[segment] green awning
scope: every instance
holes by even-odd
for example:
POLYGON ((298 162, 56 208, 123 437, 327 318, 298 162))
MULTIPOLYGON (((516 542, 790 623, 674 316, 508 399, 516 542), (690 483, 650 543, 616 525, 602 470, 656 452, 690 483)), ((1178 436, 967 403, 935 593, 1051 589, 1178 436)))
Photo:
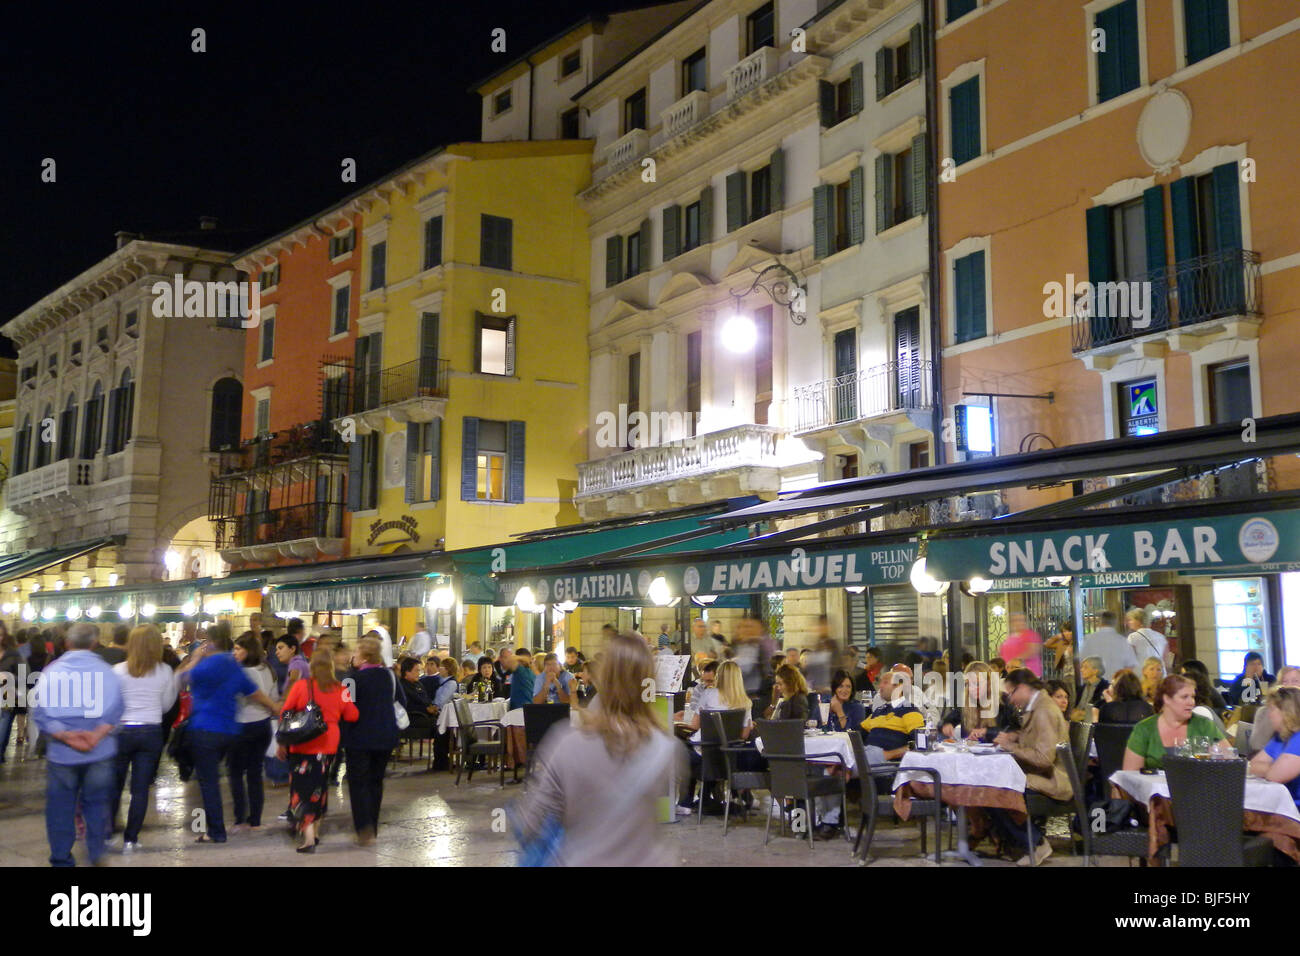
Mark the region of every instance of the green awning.
POLYGON ((22 554, 0 566, 0 583, 42 572, 51 567, 80 557, 117 542, 116 538, 104 537, 77 544, 54 548, 33 550, 22 554))

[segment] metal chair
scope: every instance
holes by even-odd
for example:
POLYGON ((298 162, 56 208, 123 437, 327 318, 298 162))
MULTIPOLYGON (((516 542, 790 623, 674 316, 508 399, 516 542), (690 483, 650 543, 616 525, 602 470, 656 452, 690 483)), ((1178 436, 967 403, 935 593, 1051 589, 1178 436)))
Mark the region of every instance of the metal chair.
MULTIPOLYGON (((792 799, 804 801, 808 822, 807 831, 810 850, 813 846, 813 831, 815 827, 815 798, 819 796, 839 796, 842 804, 842 823, 847 815, 847 801, 846 782, 843 777, 823 774, 823 767, 809 765, 804 745, 804 722, 796 720, 760 720, 755 722, 759 739, 763 742, 763 754, 769 765, 770 782, 769 791, 772 798, 782 810, 781 834, 785 831, 785 800, 792 799)), ((765 832, 765 846, 770 836, 771 814, 769 812, 765 832)), ((837 754, 832 757, 844 766, 837 754)), ((832 756, 818 759, 829 761, 832 756)))
MULTIPOLYGON (((1027 812, 1026 825, 1026 842, 1032 856, 1033 845, 1029 838, 1031 831, 1030 821, 1035 817, 1077 816, 1081 831, 1086 830, 1088 823, 1088 814, 1083 799, 1081 787, 1074 785, 1073 781, 1081 779, 1082 775, 1076 756, 1077 752, 1071 743, 1058 743, 1055 749, 1055 761, 1064 763, 1067 774, 1072 783, 1073 791, 1070 800, 1057 800, 1040 793, 1027 790, 1024 794, 1027 812)), ((1087 733, 1079 735, 1090 743, 1091 735, 1091 725, 1074 725, 1087 727, 1087 733)), ((1077 855, 1077 841, 1071 833, 1071 853, 1077 855)), ((1086 743, 1082 750, 1085 767, 1088 750, 1086 743)))
MULTIPOLYGON (((719 725, 711 719, 713 715, 701 712, 700 718, 700 767, 697 780, 699 787, 699 811, 697 815, 697 827, 702 826, 705 806, 712 784, 727 781, 727 760, 722 751, 729 741, 729 737, 719 730, 719 725)), ((725 713, 729 718, 724 718, 722 726, 726 726, 732 714, 738 722, 743 722, 744 711, 739 709, 716 713, 725 713)), ((730 807, 724 807, 724 833, 726 828, 726 818, 730 807)), ((735 738, 739 738, 741 732, 737 728, 735 738)))
MULTIPOLYGON (((729 823, 729 814, 733 792, 740 790, 771 789, 770 774, 764 771, 742 770, 738 767, 740 755, 755 753, 752 747, 742 746, 742 738, 745 710, 708 711, 709 721, 701 721, 702 741, 704 740, 704 727, 706 723, 713 725, 713 736, 724 743, 719 749, 725 764, 724 823, 723 837, 725 837, 729 823)), ((748 820, 748 808, 746 808, 743 819, 748 820)))
MULTIPOLYGON (((848 734, 854 753, 860 784, 860 809, 862 817, 857 838, 852 851, 855 858, 866 861, 880 813, 894 814, 893 795, 893 783, 900 768, 898 764, 870 765, 860 733, 852 729, 848 734)), ((935 844, 935 862, 941 862, 944 807, 942 800, 942 783, 940 774, 935 768, 909 767, 908 771, 930 776, 934 790, 934 797, 927 799, 911 798, 910 806, 920 828, 922 858, 927 854, 927 817, 933 815, 936 829, 935 844)))
POLYGON ((1179 866, 1235 867, 1272 865, 1273 843, 1265 836, 1243 836, 1246 765, 1245 760, 1202 760, 1186 757, 1168 756, 1164 761, 1174 821, 1178 834, 1179 866))
POLYGON ((1108 792, 1107 788, 1112 775, 1122 769, 1124 753, 1127 743, 1135 724, 1125 723, 1098 723, 1093 725, 1093 738, 1096 744, 1098 755, 1098 769, 1103 795, 1108 792))
POLYGON ((554 724, 570 718, 570 704, 550 704, 523 704, 523 715, 527 757, 525 769, 525 778, 531 773, 534 756, 544 737, 554 724))
POLYGON ((461 759, 455 783, 459 785, 462 773, 468 768, 468 780, 472 780, 473 769, 472 758, 480 756, 497 756, 499 763, 501 788, 505 787, 505 738, 504 727, 501 722, 492 720, 473 721, 469 700, 454 700, 454 705, 458 723, 456 730, 459 740, 461 752, 461 759), (496 733, 496 740, 477 740, 474 731, 477 727, 486 727, 494 729, 496 733))

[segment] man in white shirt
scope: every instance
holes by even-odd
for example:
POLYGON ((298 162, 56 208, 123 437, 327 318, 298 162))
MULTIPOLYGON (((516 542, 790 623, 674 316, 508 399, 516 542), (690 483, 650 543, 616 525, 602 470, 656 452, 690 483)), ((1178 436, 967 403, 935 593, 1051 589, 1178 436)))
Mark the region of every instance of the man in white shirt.
POLYGON ((1103 676, 1107 681, 1112 681, 1116 672, 1122 669, 1138 670, 1138 660, 1130 643, 1114 627, 1118 616, 1112 611, 1105 611, 1100 614, 1101 626, 1085 638, 1079 654, 1079 660, 1085 660, 1091 657, 1101 658, 1103 665, 1103 676))
POLYGON ((1138 608, 1133 608, 1126 613, 1126 624, 1130 631, 1128 642, 1139 662, 1144 662, 1149 657, 1154 657, 1160 660, 1165 674, 1169 673, 1169 668, 1172 662, 1172 654, 1169 650, 1167 638, 1159 632, 1147 626, 1147 616, 1145 610, 1138 608))
POLYGON ((426 628, 426 624, 422 621, 417 623, 417 629, 415 635, 411 638, 407 650, 407 655, 422 660, 432 650, 432 639, 426 628))

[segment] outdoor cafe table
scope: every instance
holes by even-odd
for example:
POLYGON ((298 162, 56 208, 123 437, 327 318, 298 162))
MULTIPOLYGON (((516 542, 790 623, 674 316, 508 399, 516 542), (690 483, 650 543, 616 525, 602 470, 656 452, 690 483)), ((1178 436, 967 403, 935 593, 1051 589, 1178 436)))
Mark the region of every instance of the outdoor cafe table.
MULTIPOLYGON (((817 763, 824 763, 830 766, 837 766, 836 755, 842 760, 843 764, 850 773, 856 772, 856 763, 853 750, 848 733, 844 732, 821 733, 820 731, 806 731, 804 738, 804 750, 807 761, 817 763)), ((762 742, 760 738, 756 744, 758 751, 762 751, 762 742)))
MULTIPOLYGON (((487 720, 502 722, 506 745, 507 768, 523 764, 526 760, 526 746, 524 740, 522 709, 508 712, 508 700, 496 699, 489 702, 470 702, 470 712, 475 722, 487 720)), ((460 727, 454 706, 446 706, 439 712, 438 729, 442 732, 460 727)), ((478 728, 475 734, 485 740, 491 732, 489 728, 478 728)))
MULTIPOLYGON (((1268 836, 1278 850, 1300 863, 1300 813, 1289 791, 1283 784, 1248 775, 1245 782, 1244 809, 1244 830, 1268 836)), ((1167 779, 1164 770, 1151 774, 1123 770, 1113 773, 1109 781, 1132 800, 1146 805, 1149 813, 1149 855, 1152 862, 1156 862, 1158 852, 1169 840, 1169 830, 1173 825, 1173 816, 1167 779)))
POLYGON ((909 771, 907 767, 922 767, 938 771, 942 787, 943 804, 956 807, 958 838, 957 855, 972 866, 983 865, 970 849, 967 808, 974 806, 1006 809, 1023 815, 1027 812, 1024 796, 1026 777, 1016 760, 1008 753, 977 753, 935 749, 927 752, 911 751, 904 754, 894 784, 894 808, 899 817, 906 820, 911 812, 910 798, 927 799, 934 797, 930 776, 909 771))

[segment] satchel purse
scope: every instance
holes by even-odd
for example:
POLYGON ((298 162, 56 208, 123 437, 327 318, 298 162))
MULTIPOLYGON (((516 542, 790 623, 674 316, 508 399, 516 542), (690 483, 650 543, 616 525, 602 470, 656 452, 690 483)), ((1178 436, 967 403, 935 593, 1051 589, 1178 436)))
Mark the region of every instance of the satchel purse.
POLYGON ((303 709, 286 712, 281 718, 275 737, 276 742, 287 747, 308 742, 324 734, 328 728, 323 713, 314 700, 314 680, 308 677, 309 701, 303 709))
POLYGON ((397 699, 398 691, 397 678, 390 669, 389 674, 393 681, 394 700, 393 701, 394 712, 397 728, 399 732, 408 729, 410 725, 410 719, 407 711, 401 702, 397 699))

